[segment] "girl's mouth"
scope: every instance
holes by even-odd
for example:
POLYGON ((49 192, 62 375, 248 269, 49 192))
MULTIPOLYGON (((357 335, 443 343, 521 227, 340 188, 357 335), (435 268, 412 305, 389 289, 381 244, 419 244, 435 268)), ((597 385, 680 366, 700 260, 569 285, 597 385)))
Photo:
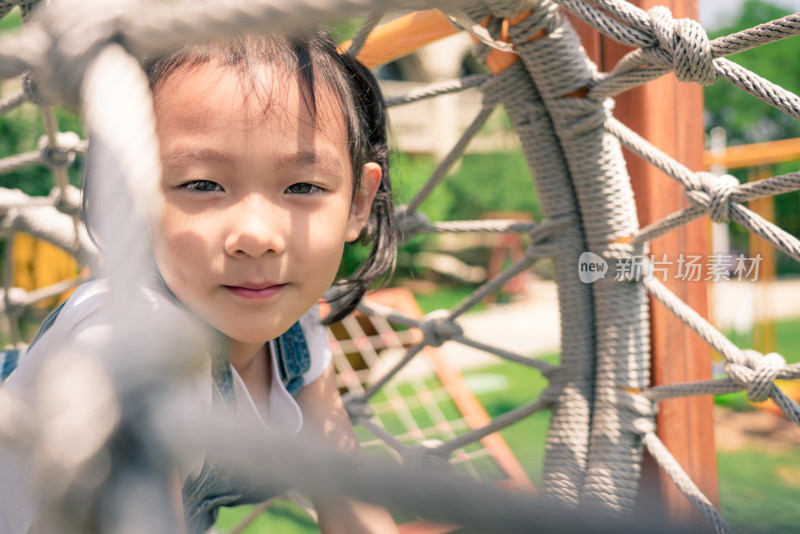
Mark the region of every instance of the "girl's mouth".
POLYGON ((264 285, 248 284, 244 286, 235 286, 223 285, 226 289, 235 295, 248 300, 268 299, 280 292, 284 288, 286 284, 278 284, 264 285))

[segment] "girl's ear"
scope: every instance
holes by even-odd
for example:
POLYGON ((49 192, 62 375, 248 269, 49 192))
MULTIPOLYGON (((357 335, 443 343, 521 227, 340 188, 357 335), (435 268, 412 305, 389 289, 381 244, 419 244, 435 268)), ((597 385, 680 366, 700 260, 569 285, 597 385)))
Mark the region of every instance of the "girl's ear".
POLYGON ((380 165, 374 162, 364 164, 361 170, 361 176, 359 189, 354 195, 351 207, 345 235, 346 241, 351 242, 356 240, 365 226, 371 213, 374 199, 382 178, 382 171, 380 165))

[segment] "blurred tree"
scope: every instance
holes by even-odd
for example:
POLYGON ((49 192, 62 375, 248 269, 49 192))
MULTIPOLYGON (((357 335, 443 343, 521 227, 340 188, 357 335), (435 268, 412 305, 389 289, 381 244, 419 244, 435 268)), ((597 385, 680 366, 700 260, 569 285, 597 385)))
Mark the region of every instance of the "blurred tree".
MULTIPOLYGON (((506 153, 466 154, 461 161, 459 166, 446 177, 423 202, 419 209, 431 222, 479 219, 483 213, 493 211, 523 211, 529 213, 534 220, 541 220, 541 213, 537 195, 525 159, 520 151, 506 153)), ((422 187, 435 167, 435 160, 430 156, 415 156, 397 152, 390 163, 391 175, 396 206, 407 204, 422 187)), ((397 274, 410 275, 407 271, 416 252, 429 247, 432 236, 423 235, 414 238, 400 248, 398 264, 403 266, 404 271, 397 274)), ((362 247, 355 246, 346 248, 341 274, 350 273, 365 257, 366 252, 362 247)))
MULTIPOLYGON (((707 130, 719 126, 727 131, 729 146, 797 137, 800 137, 800 122, 773 107, 758 100, 726 81, 720 80, 712 86, 705 88, 705 121, 707 130)), ((796 94, 800 93, 800 70, 794 67, 794 63, 800 55, 800 37, 794 37, 765 45, 728 57, 733 61, 764 78, 796 94)), ((791 14, 790 10, 759 0, 746 0, 731 25, 709 33, 710 38, 726 35, 791 14)), ((797 213, 800 202, 800 194, 794 192, 776 196, 775 201, 775 222, 782 228, 795 235, 800 235, 800 218, 797 213)), ((749 232, 735 224, 730 224, 733 250, 748 251, 749 232)), ((800 265, 783 253, 777 252, 778 274, 800 274, 800 265)), ((797 161, 776 165, 773 172, 777 175, 797 171, 797 161)), ((747 169, 731 171, 742 182, 747 181, 747 169)))
MULTIPOLYGON (((34 105, 26 104, 8 113, 0 116, 0 158, 37 150, 39 138, 45 134, 40 111, 34 105)), ((35 166, 0 175, 0 187, 20 189, 30 195, 48 195, 55 184, 52 172, 47 168, 40 166, 35 166)), ((60 131, 73 131, 83 136, 84 132, 80 119, 75 114, 60 108, 55 109, 60 131)), ((82 157, 78 157, 69 170, 70 182, 77 186, 81 181, 82 157)), ((0 92, 0 98, 8 95, 0 92)))
MULTIPOLYGON (((30 103, 20 107, 0 116, 0 158, 37 150, 39 138, 45 133, 40 111, 30 103)), ((0 187, 17 188, 31 195, 48 195, 55 184, 51 171, 41 166, 35 166, 0 176, 0 187)), ((59 108, 55 108, 60 131, 73 131, 83 136, 83 128, 79 117, 75 113, 59 108)), ((0 34, 18 31, 22 26, 19 8, 14 8, 11 12, 0 20, 0 34)), ((17 80, 8 80, 0 84, 0 99, 18 92, 21 86, 17 80)), ((79 185, 81 178, 81 157, 69 170, 70 180, 74 185, 79 185)))
MULTIPOLYGON (((728 143, 732 145, 743 144, 795 137, 800 137, 800 122, 749 95, 721 78, 717 83, 705 89, 706 126, 708 130, 716 126, 722 126, 728 132, 728 143)), ((728 58, 764 78, 796 94, 800 92, 800 69, 794 68, 794 63, 800 55, 800 36, 757 47, 728 58)), ((711 38, 727 35, 765 22, 783 17, 790 13, 788 9, 770 4, 761 0, 746 0, 734 22, 729 26, 710 33, 711 38)))

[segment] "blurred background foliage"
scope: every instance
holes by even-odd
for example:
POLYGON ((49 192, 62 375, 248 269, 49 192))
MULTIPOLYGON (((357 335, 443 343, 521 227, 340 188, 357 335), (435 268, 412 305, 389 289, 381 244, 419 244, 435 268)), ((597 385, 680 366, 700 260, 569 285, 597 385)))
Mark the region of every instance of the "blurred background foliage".
MULTIPOLYGON (((0 116, 0 158, 37 150, 39 138, 45 134, 40 111, 36 106, 24 105, 0 116)), ((19 189, 31 195, 48 195, 55 184, 50 170, 39 166, 0 175, 0 187, 19 189)), ((60 131, 72 131, 86 137, 80 118, 77 113, 56 106, 55 111, 60 131)), ((11 32, 18 31, 22 24, 19 9, 14 9, 10 14, 0 20, 0 32, 11 32)), ((9 80, 0 84, 0 100, 19 91, 20 85, 18 80, 9 80)), ((76 186, 80 185, 81 179, 82 158, 78 156, 73 166, 69 169, 70 181, 76 186)))
MULTIPOLYGON (((706 126, 708 130, 716 126, 722 126, 727 132, 729 145, 737 145, 796 137, 800 137, 800 122, 751 96, 721 78, 713 85, 705 89, 706 126)), ((800 39, 795 37, 764 45, 730 56, 729 59, 768 80, 796 94, 800 91, 800 70, 795 63, 800 54, 800 39)), ((732 24, 709 32, 710 39, 731 34, 786 15, 788 10, 760 0, 746 0, 732 24)))
MULTIPOLYGON (((720 79, 715 84, 704 89, 706 132, 715 127, 721 127, 726 131, 728 145, 740 145, 800 137, 800 122, 771 106, 758 100, 724 80, 720 79)), ((797 65, 797 60, 800 56, 800 38, 794 37, 762 46, 730 56, 730 60, 795 94, 800 94, 800 69, 797 65)), ((714 38, 734 33, 787 15, 791 10, 759 0, 746 0, 731 23, 709 32, 709 38, 714 38)), ((800 235, 800 192, 796 191, 775 196, 775 222, 782 228, 795 236, 800 235)), ((749 247, 749 233, 737 224, 731 222, 731 247, 738 252, 746 252, 749 247)), ((800 274, 800 264, 778 250, 776 259, 778 275, 800 274)), ((799 159, 773 166, 769 172, 775 175, 797 172, 799 159)), ((748 179, 748 169, 737 169, 730 172, 743 183, 748 179)))

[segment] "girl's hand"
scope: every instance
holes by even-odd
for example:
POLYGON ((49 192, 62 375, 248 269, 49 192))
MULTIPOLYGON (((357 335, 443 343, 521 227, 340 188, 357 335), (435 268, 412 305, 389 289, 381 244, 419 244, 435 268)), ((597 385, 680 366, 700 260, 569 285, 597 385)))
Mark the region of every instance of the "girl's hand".
MULTIPOLYGON (((344 452, 359 451, 360 447, 345 409, 337 387, 334 368, 331 364, 320 378, 303 388, 297 396, 297 401, 302 411, 304 420, 303 433, 316 439, 320 437, 344 452)), ((311 495, 319 516, 320 531, 325 534, 393 534, 399 532, 388 511, 382 507, 343 497, 327 495, 315 495, 311 495)))

